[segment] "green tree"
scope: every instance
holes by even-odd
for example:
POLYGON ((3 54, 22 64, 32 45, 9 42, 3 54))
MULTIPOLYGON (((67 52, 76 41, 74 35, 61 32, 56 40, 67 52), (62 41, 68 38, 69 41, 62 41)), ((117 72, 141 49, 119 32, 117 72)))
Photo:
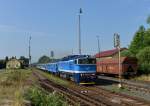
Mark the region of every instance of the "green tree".
POLYGON ((9 57, 7 55, 5 58, 5 62, 8 62, 9 61, 9 57))
POLYGON ((19 60, 23 61, 22 62, 22 66, 24 67, 28 67, 29 65, 29 58, 27 58, 24 56, 20 56, 19 60))
POLYGON ((149 24, 150 26, 150 14, 147 19, 147 24, 149 24))
POLYGON ((146 74, 150 73, 150 46, 148 47, 143 48, 145 49, 140 50, 138 54, 137 53, 137 57, 139 62, 140 67, 140 71, 143 71, 141 72, 146 74))
POLYGON ((47 63, 51 62, 51 61, 50 57, 49 57, 45 55, 41 57, 40 57, 38 61, 38 63, 47 63))
MULTIPOLYGON (((125 50, 121 51, 121 57, 127 57, 125 56, 132 57, 132 55, 130 51, 128 50, 125 50)), ((134 57, 134 56, 133 55, 133 57, 134 57)))
POLYGON ((5 60, 0 60, 0 69, 3 68, 5 68, 6 64, 5 60))
MULTIPOLYGON (((131 43, 129 47, 129 52, 130 52, 132 56, 134 56, 138 58, 139 65, 139 69, 141 73, 150 73, 150 28, 146 29, 145 30, 144 26, 140 26, 138 30, 135 34, 131 43)), ((149 24, 150 26, 150 16, 148 16, 147 20, 147 24, 149 24)), ((123 53, 123 55, 127 55, 129 53, 124 52, 126 53, 123 53)))
POLYGON ((137 56, 136 55, 139 51, 140 50, 144 48, 145 46, 144 41, 145 35, 145 31, 146 33, 144 26, 140 26, 139 30, 136 32, 131 43, 129 47, 129 50, 133 56, 137 56))
POLYGON ((146 33, 145 31, 144 41, 144 45, 145 47, 150 46, 150 29, 147 29, 146 33))

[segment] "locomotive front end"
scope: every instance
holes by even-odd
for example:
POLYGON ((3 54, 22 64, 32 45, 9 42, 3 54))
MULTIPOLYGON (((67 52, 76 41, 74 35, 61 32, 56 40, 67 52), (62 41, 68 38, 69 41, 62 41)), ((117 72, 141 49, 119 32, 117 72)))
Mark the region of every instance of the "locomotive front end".
POLYGON ((76 61, 76 65, 75 70, 77 70, 79 74, 77 74, 78 78, 76 79, 78 79, 78 83, 81 84, 95 84, 96 76, 96 59, 92 58, 80 58, 82 59, 77 59, 76 61))

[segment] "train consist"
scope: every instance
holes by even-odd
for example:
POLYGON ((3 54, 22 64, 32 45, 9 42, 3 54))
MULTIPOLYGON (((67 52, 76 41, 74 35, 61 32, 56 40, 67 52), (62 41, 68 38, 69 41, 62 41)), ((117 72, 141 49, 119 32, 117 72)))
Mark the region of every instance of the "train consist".
MULTIPOLYGON (((59 76, 66 79, 71 80, 77 83, 78 84, 94 84, 96 80, 98 74, 117 75, 118 77, 119 73, 119 63, 118 58, 109 58, 97 59, 92 57, 88 55, 71 55, 61 59, 60 61, 52 63, 43 64, 39 64, 38 63, 37 68, 47 71, 51 73, 59 76)), ((126 77, 135 75, 137 72, 137 60, 136 58, 126 57, 121 57, 120 62, 121 70, 120 68, 120 73, 122 76, 126 76, 126 77)))
POLYGON ((38 64, 37 67, 38 68, 42 70, 45 70, 49 72, 59 76, 65 78, 69 80, 71 80, 78 84, 94 84, 96 79, 96 59, 91 57, 88 55, 70 55, 72 56, 68 56, 63 58, 59 61, 54 63, 42 64, 38 64))
MULTIPOLYGON (((97 74, 108 74, 115 75, 119 75, 119 70, 118 72, 119 68, 119 64, 118 66, 119 63, 118 58, 108 58, 110 59, 97 60, 97 74)), ((126 57, 121 57, 120 62, 120 67, 121 65, 120 70, 120 74, 125 77, 136 75, 137 71, 137 60, 136 58, 126 57)))

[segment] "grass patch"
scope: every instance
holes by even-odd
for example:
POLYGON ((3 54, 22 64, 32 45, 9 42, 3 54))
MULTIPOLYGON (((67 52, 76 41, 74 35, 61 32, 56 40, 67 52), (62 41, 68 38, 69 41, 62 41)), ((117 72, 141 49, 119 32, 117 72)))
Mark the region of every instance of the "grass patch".
POLYGON ((142 75, 135 78, 133 79, 135 80, 148 81, 150 81, 150 74, 148 75, 142 75))
POLYGON ((113 87, 112 90, 112 92, 116 92, 119 93, 124 92, 128 92, 128 89, 124 87, 119 88, 117 87, 113 87))
POLYGON ((37 71, 46 77, 50 80, 54 82, 55 83, 59 84, 60 85, 66 86, 70 86, 70 82, 61 78, 58 77, 46 72, 43 72, 39 70, 37 70, 37 71))
POLYGON ((129 89, 123 86, 120 88, 119 89, 118 85, 110 85, 108 86, 103 86, 103 88, 108 90, 114 93, 123 93, 124 92, 129 93, 129 89))

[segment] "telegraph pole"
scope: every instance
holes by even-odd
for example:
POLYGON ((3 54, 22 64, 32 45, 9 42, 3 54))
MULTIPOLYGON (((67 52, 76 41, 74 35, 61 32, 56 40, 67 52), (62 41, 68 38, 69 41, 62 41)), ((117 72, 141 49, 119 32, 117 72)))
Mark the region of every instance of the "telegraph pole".
POLYGON ((78 40, 79 46, 79 53, 81 56, 81 27, 80 23, 81 19, 82 9, 80 8, 78 17, 79 21, 78 25, 79 23, 78 29, 79 33, 78 31, 78 38, 79 42, 78 40))
POLYGON ((122 82, 121 81, 122 77, 121 74, 121 70, 120 57, 120 35, 117 33, 115 33, 114 36, 114 48, 115 46, 118 50, 118 65, 119 69, 118 67, 119 73, 119 82, 118 87, 121 88, 122 86, 122 82))
POLYGON ((31 35, 29 38, 29 67, 31 64, 31 35))

